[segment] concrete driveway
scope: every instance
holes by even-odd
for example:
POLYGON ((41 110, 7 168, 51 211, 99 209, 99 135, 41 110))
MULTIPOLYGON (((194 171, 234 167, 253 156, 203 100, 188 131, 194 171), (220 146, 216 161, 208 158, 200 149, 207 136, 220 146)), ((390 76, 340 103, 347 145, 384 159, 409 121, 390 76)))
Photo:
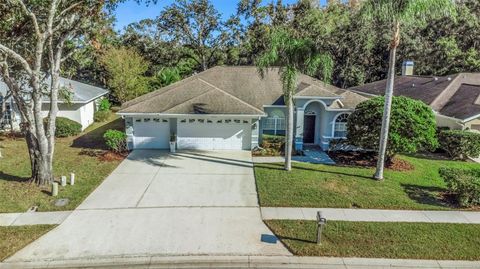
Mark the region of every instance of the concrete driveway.
POLYGON ((282 245, 260 242, 261 234, 272 234, 261 220, 258 204, 250 152, 245 151, 191 152, 181 152, 173 155, 163 151, 138 150, 133 152, 62 224, 8 259, 9 262, 26 261, 58 260, 140 256, 177 255, 291 255, 282 245))

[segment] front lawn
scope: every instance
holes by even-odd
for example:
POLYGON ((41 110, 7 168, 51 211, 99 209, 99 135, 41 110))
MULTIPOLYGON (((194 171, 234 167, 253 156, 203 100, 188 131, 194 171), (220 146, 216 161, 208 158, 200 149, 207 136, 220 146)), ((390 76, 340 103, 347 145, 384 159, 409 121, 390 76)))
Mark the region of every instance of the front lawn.
POLYGON ((0 227, 0 262, 27 245, 37 239, 44 234, 55 227, 55 225, 36 225, 32 226, 18 226, 0 227))
POLYGON ((76 174, 76 184, 72 186, 60 187, 59 196, 55 197, 50 196, 50 186, 40 187, 27 182, 30 174, 30 167, 26 144, 23 138, 10 138, 0 137, 0 144, 3 156, 0 162, 0 212, 23 212, 32 206, 38 206, 38 211, 50 211, 71 210, 77 207, 120 163, 121 159, 114 159, 107 161, 102 161, 99 155, 103 153, 105 149, 102 136, 107 129, 123 129, 123 121, 113 114, 107 123, 95 123, 79 136, 67 138, 57 139, 55 151, 54 168, 55 177, 59 178, 62 174, 68 177, 72 171, 76 174), (71 200, 66 206, 58 207, 54 205, 56 199, 67 198, 71 200))
POLYGON ((480 225, 462 224, 401 223, 348 222, 332 221, 328 222, 323 234, 322 246, 316 244, 316 221, 271 220, 266 223, 272 230, 295 255, 306 256, 324 256, 347 257, 414 259, 468 260, 480 260, 480 225))
POLYGON ((403 209, 428 210, 445 210, 454 208, 443 195, 446 187, 438 172, 440 167, 478 167, 480 164, 455 161, 430 159, 425 157, 400 156, 401 159, 409 162, 414 166, 414 170, 401 172, 389 170, 385 170, 385 181, 379 182, 372 179, 374 168, 368 168, 311 164, 305 163, 293 163, 293 168, 291 172, 283 171, 283 164, 255 164, 255 175, 261 206, 268 207, 311 207, 354 208, 403 209))

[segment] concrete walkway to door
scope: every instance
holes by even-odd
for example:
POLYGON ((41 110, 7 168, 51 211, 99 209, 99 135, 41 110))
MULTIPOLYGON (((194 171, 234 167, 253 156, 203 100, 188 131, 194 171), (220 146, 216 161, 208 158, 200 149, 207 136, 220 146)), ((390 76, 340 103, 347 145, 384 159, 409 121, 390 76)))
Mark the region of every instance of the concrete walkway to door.
POLYGON ((7 263, 27 261, 62 261, 97 258, 171 255, 291 255, 280 243, 273 244, 260 242, 261 234, 272 234, 262 221, 258 205, 250 151, 182 152, 175 154, 159 151, 138 150, 133 152, 63 223, 7 260, 7 263))

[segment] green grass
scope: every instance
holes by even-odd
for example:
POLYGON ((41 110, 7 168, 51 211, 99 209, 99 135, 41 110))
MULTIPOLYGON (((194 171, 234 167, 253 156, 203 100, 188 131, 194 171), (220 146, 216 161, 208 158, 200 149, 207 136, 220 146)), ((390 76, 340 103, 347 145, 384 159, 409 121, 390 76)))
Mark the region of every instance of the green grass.
POLYGON ((112 114, 108 122, 102 123, 96 123, 91 126, 83 133, 76 137, 57 139, 56 143, 54 161, 54 177, 58 178, 63 175, 69 176, 72 171, 76 174, 76 184, 72 186, 60 187, 58 197, 50 197, 50 186, 40 187, 28 182, 30 174, 30 166, 26 143, 23 139, 0 138, 0 143, 3 157, 0 161, 0 212, 23 212, 32 206, 39 206, 38 211, 50 211, 71 210, 78 206, 119 164, 119 160, 107 161, 100 161, 97 155, 104 151, 103 133, 109 129, 119 129, 123 128, 122 120, 112 114), (54 207, 54 201, 60 198, 70 198, 69 204, 63 207, 54 207))
POLYGON ((18 226, 0 227, 0 261, 2 261, 30 243, 37 239, 44 234, 55 227, 55 225, 36 225, 32 226, 18 226))
POLYGON ((267 224, 282 241, 295 255, 308 256, 362 257, 369 258, 389 258, 422 259, 463 260, 480 260, 480 225, 462 224, 401 223, 348 222, 332 221, 328 222, 323 234, 322 245, 316 245, 316 221, 300 221, 288 220, 276 221, 267 221, 267 224))
POLYGON ((283 171, 283 164, 255 164, 255 174, 261 206, 284 207, 299 207, 368 208, 391 209, 440 210, 452 209, 451 205, 444 200, 442 194, 446 189, 446 185, 440 177, 438 171, 440 167, 480 167, 480 164, 456 161, 427 159, 423 157, 401 156, 400 158, 406 160, 415 166, 415 170, 402 172, 386 170, 385 175, 385 181, 379 182, 371 179, 375 169, 368 168, 322 165, 302 163, 294 163, 292 172, 283 171))

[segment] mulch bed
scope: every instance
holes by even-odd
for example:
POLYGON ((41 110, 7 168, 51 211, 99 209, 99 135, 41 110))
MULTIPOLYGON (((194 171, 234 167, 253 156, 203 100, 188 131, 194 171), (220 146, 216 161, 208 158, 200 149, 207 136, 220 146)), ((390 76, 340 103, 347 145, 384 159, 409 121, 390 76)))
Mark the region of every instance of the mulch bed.
POLYGON ((128 153, 129 152, 123 153, 117 153, 109 151, 106 152, 99 156, 98 157, 100 161, 110 162, 111 161, 119 161, 123 160, 127 157, 128 153))
MULTIPOLYGON (((350 166, 371 167, 376 167, 377 162, 377 158, 376 153, 372 152, 348 151, 332 151, 327 153, 333 161, 334 160, 338 165, 350 166)), ((387 163, 386 168, 391 170, 398 171, 407 171, 414 170, 414 166, 410 163, 404 160, 394 158, 391 163, 387 163)))

